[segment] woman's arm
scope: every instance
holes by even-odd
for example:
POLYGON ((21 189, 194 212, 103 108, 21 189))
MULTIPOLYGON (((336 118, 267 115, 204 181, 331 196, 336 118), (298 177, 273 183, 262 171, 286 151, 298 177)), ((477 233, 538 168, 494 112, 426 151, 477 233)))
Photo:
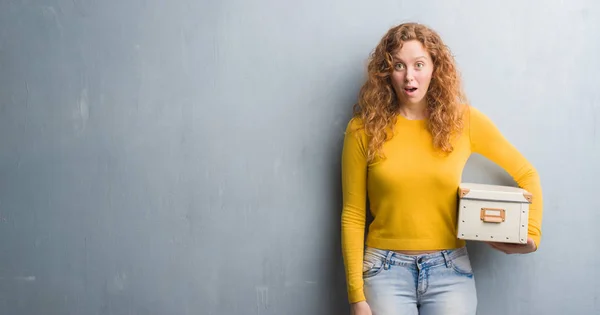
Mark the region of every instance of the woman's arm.
POLYGON ((350 303, 360 302, 365 300, 363 288, 362 267, 364 248, 364 238, 366 215, 367 183, 367 151, 366 138, 358 119, 354 118, 348 123, 344 140, 341 164, 341 169, 343 200, 343 207, 341 217, 341 228, 342 252, 346 271, 347 289, 350 303))
POLYGON ((541 239, 541 228, 543 209, 543 199, 540 178, 535 168, 502 134, 491 120, 485 115, 473 107, 469 107, 469 120, 470 124, 469 128, 472 152, 481 154, 501 167, 515 180, 518 186, 528 191, 533 194, 533 200, 529 207, 529 211, 528 233, 529 241, 527 245, 495 243, 491 246, 508 253, 525 253, 537 250, 541 239))

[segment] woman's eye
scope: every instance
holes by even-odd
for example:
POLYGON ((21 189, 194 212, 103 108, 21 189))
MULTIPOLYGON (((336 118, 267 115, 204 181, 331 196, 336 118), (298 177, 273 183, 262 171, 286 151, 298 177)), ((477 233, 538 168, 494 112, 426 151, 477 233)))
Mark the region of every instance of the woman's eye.
POLYGON ((424 64, 423 63, 419 63, 418 62, 417 67, 420 68, 424 67, 424 64))
POLYGON ((396 64, 395 67, 396 70, 400 70, 404 68, 403 64, 396 64))

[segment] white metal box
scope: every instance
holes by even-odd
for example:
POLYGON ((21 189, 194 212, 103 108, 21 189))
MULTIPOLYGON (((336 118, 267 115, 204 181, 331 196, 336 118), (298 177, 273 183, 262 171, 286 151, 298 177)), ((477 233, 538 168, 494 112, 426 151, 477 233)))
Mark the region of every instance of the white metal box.
POLYGON ((526 244, 528 239, 528 228, 529 206, 533 197, 531 193, 521 188, 507 186, 471 183, 460 183, 458 191, 458 219, 457 238, 466 240, 493 242, 517 243, 526 244))

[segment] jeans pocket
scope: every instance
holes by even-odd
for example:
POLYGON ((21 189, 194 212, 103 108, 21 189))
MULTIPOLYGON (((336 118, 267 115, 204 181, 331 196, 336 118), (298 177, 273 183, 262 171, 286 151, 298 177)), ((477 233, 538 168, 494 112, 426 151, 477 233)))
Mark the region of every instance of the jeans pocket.
POLYGON ((452 267, 455 272, 461 275, 472 277, 473 275, 473 271, 470 260, 469 256, 467 254, 461 255, 460 256, 453 259, 452 260, 452 267))
POLYGON ((363 263, 363 267, 362 274, 364 279, 370 278, 378 274, 383 270, 384 262, 385 258, 372 251, 368 250, 364 253, 363 263))

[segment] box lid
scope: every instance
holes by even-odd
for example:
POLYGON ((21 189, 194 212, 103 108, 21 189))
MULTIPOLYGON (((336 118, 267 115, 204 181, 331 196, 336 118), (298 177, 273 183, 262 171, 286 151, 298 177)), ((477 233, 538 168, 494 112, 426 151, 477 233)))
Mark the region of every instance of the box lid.
POLYGON ((460 183, 458 191, 459 198, 468 199, 488 200, 493 201, 516 202, 527 203, 531 203, 532 199, 532 194, 524 189, 516 187, 500 185, 495 185, 475 183, 460 183))

